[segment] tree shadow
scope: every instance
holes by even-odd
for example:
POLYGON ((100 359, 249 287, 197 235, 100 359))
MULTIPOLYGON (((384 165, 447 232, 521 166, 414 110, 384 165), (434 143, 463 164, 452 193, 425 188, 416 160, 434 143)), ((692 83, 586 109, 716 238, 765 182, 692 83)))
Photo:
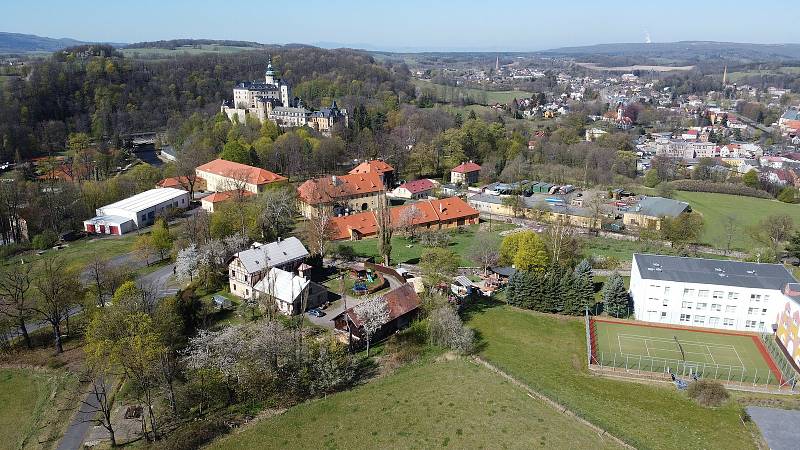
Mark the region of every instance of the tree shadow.
POLYGON ((461 310, 460 314, 464 322, 469 322, 474 317, 482 313, 487 310, 505 305, 505 303, 500 301, 491 299, 491 298, 480 297, 476 300, 469 303, 461 310))

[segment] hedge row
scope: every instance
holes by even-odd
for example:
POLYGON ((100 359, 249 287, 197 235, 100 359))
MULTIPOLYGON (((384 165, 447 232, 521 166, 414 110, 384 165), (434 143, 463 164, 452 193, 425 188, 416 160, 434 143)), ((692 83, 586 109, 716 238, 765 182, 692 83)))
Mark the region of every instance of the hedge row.
POLYGON ((765 191, 753 188, 742 184, 722 183, 716 183, 704 180, 676 180, 668 183, 675 190, 694 192, 703 192, 727 194, 752 197, 772 199, 772 195, 765 191))

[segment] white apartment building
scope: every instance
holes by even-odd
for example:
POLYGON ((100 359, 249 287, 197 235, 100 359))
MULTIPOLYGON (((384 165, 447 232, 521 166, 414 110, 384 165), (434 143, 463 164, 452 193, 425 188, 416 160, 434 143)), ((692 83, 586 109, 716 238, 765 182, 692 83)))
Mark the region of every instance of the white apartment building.
POLYGON ((644 254, 634 254, 631 271, 630 294, 633 299, 636 319, 642 321, 740 331, 771 332, 787 301, 783 291, 789 283, 798 283, 783 265, 644 254))

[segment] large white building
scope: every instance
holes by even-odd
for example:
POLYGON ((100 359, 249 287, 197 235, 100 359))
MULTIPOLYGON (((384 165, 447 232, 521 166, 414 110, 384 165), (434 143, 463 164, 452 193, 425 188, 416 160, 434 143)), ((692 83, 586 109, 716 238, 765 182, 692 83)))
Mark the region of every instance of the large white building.
POLYGON ((189 193, 184 190, 172 188, 159 188, 146 191, 125 199, 96 209, 96 217, 84 221, 84 230, 91 233, 120 235, 148 225, 152 225, 157 217, 164 215, 169 209, 186 209, 189 205, 189 193))
POLYGON ((772 332, 788 301, 795 302, 784 293, 789 285, 798 282, 783 265, 644 254, 634 254, 631 271, 630 294, 634 302, 635 318, 642 321, 741 331, 772 332))

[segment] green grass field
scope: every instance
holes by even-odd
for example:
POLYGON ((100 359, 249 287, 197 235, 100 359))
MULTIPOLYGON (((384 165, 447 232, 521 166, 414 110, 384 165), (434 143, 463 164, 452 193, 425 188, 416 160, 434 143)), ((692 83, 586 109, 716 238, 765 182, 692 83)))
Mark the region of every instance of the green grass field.
POLYGON ((19 264, 22 259, 27 263, 35 263, 47 257, 56 256, 62 261, 62 267, 68 269, 81 270, 88 262, 92 256, 98 254, 109 258, 133 251, 133 245, 137 237, 136 233, 130 233, 122 236, 89 237, 69 243, 66 247, 59 250, 49 249, 42 255, 37 255, 34 251, 3 260, 1 264, 5 266, 19 264))
POLYGON ((657 386, 610 379, 590 375, 587 370, 585 329, 583 320, 535 313, 492 303, 486 303, 468 312, 470 317, 468 324, 479 332, 483 343, 482 356, 536 390, 564 404, 583 417, 640 449, 717 448, 732 448, 743 449, 756 448, 751 432, 741 421, 742 408, 734 402, 712 409, 702 407, 671 386, 657 386))
POLYGON ((759 349, 752 336, 720 334, 698 330, 672 329, 653 327, 641 324, 593 321, 595 329, 595 357, 605 365, 612 365, 650 372, 664 373, 667 367, 675 373, 687 376, 690 370, 703 377, 737 381, 746 380, 762 384, 770 381, 774 383, 778 381, 759 349))
POLYGON ((60 399, 66 387, 73 388, 77 385, 76 377, 57 373, 17 369, 1 369, 0 374, 0 440, 2 448, 41 448, 40 441, 46 443, 45 448, 61 434, 63 426, 72 414, 68 411, 57 411, 60 406, 53 403, 56 398, 60 399))
POLYGON ((786 214, 793 218, 797 226, 800 226, 800 205, 783 203, 776 200, 764 199, 723 194, 676 191, 674 198, 688 203, 692 206, 693 210, 702 214, 705 224, 704 232, 701 237, 702 242, 721 249, 725 249, 727 238, 725 227, 728 217, 733 217, 737 223, 736 234, 732 241, 732 247, 743 250, 749 250, 759 245, 747 235, 746 228, 755 225, 767 216, 779 214, 786 214))
POLYGON ((541 402, 531 398, 523 391, 487 369, 465 360, 455 360, 446 362, 424 362, 405 367, 392 374, 349 391, 299 405, 276 417, 265 419, 242 431, 223 439, 210 447, 217 449, 268 448, 318 449, 425 448, 575 448, 615 448, 613 443, 598 436, 589 429, 541 402))
MULTIPOLYGON (((416 264, 426 247, 417 242, 413 242, 405 237, 395 235, 392 239, 392 252, 391 259, 393 264, 402 263, 416 264)), ((463 232, 452 231, 452 240, 448 248, 460 256, 459 266, 476 266, 475 262, 469 260, 469 255, 474 238, 479 229, 480 225, 465 226, 463 232)), ((343 241, 338 245, 349 245, 353 247, 357 255, 363 257, 371 257, 379 259, 376 238, 367 238, 359 241, 343 241)), ((516 227, 516 226, 503 223, 493 223, 491 233, 496 239, 498 248, 502 239, 499 233, 516 227)))

